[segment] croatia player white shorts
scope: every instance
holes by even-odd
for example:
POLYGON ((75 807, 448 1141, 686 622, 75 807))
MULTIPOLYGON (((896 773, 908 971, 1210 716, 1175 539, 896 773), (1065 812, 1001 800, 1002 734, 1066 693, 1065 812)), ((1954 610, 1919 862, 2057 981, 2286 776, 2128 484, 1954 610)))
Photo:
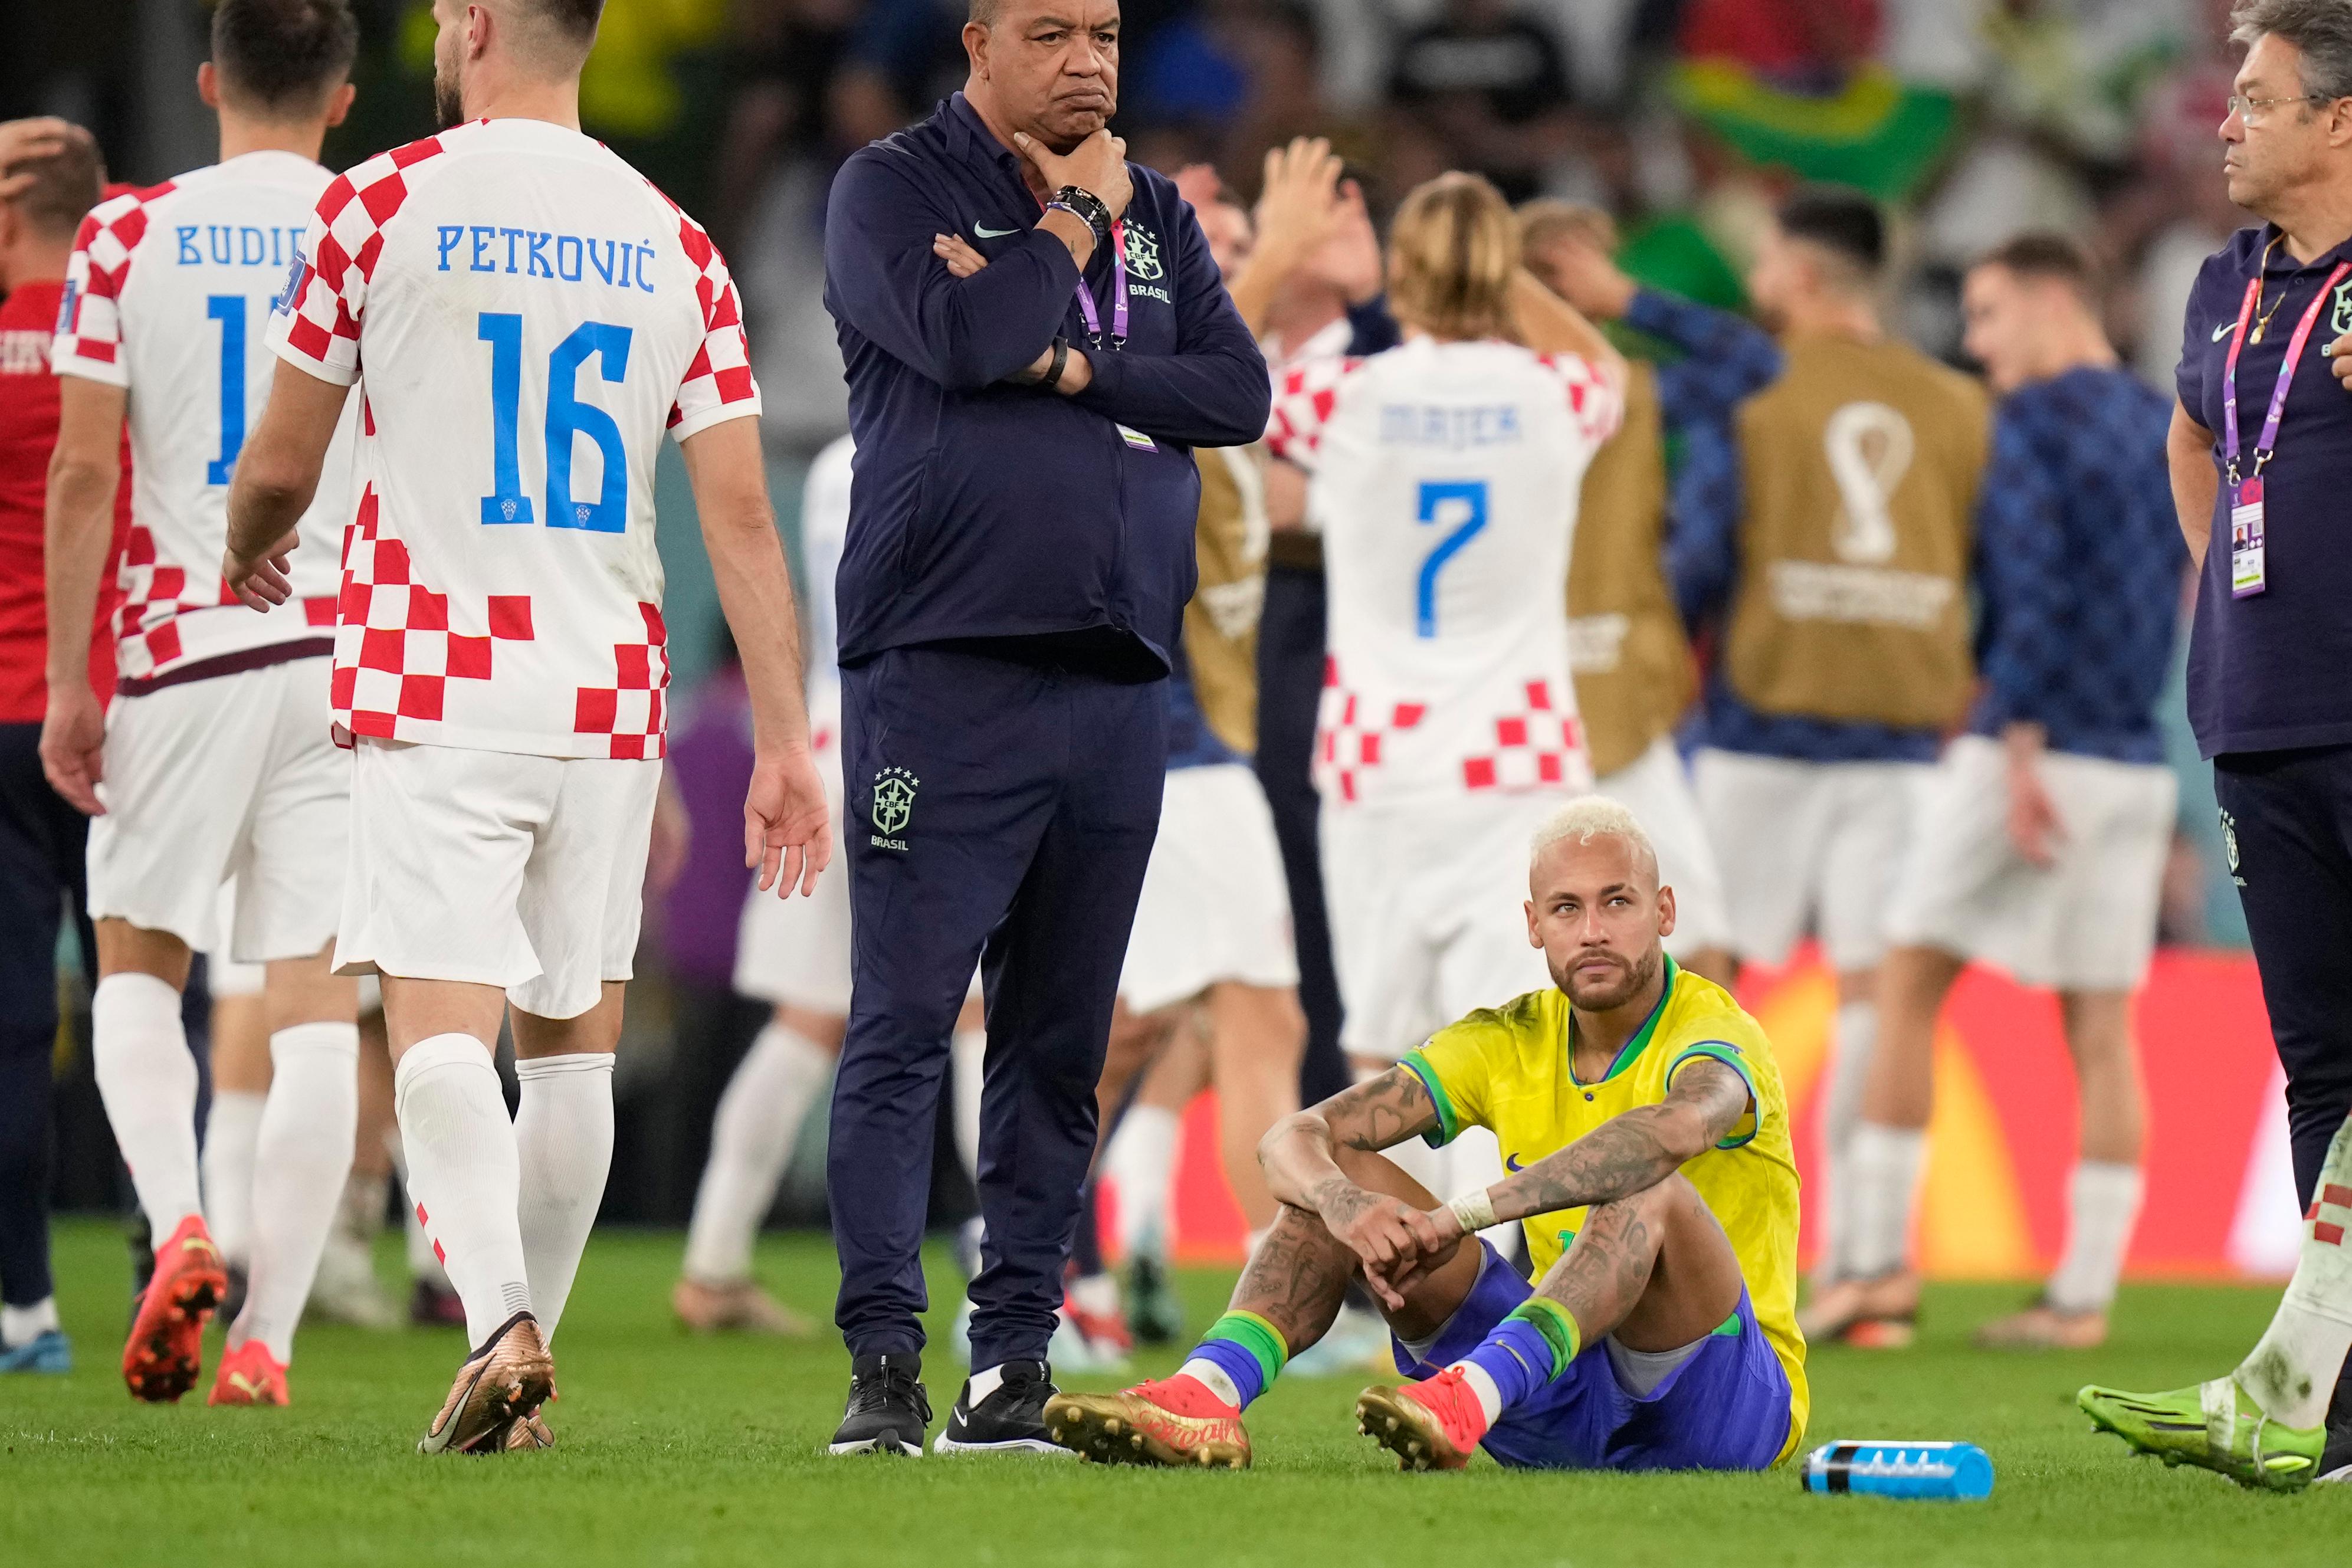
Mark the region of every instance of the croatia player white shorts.
POLYGON ((2178 784, 2170 768, 2049 752, 2040 771, 2063 826, 2052 868, 2035 868, 2017 852, 2008 835, 2007 757, 2000 742, 1971 734, 1954 741, 1932 775, 1921 825, 1905 863, 1888 926, 1895 944, 1929 946, 1996 965, 2024 984, 2074 991, 2131 990, 2142 982, 2154 947, 2164 871, 2175 826, 2178 784))
POLYGON ((740 994, 775 1005, 792 1006, 832 1016, 845 1016, 851 1008, 852 981, 849 878, 843 824, 845 793, 837 722, 818 726, 814 758, 826 795, 833 858, 811 897, 779 898, 775 889, 761 893, 753 879, 740 917, 733 987, 740 994))
POLYGON ((335 936, 349 821, 350 759, 331 742, 331 659, 314 656, 117 699, 109 708, 100 798, 108 810, 91 822, 88 850, 90 914, 177 936, 191 948, 254 963, 315 955, 335 936), (223 913, 222 884, 235 878, 234 905, 223 913))
POLYGON ((266 965, 255 963, 241 963, 231 956, 225 942, 228 932, 233 930, 237 883, 233 879, 222 886, 219 897, 219 915, 215 930, 225 944, 207 952, 206 989, 214 998, 259 995, 265 989, 266 965))
POLYGON ((1782 964, 1809 928, 1818 936, 1827 963, 1840 973, 1874 967, 1886 950, 1887 912, 1928 766, 1898 763, 1818 763, 1707 749, 1697 752, 1693 776, 1703 821, 1717 856, 1726 891, 1733 948, 1741 959, 1769 965, 1782 964))
POLYGON ((1596 790, 1628 808, 1650 837, 1658 857, 1662 883, 1674 889, 1677 926, 1664 946, 1677 959, 1700 949, 1727 949, 1732 942, 1722 871, 1703 824, 1696 796, 1681 756, 1670 737, 1660 737, 1634 762, 1597 782, 1596 790))
POLYGON ((1393 1062, 1474 1009, 1496 1005, 1552 984, 1543 953, 1530 944, 1525 913, 1533 836, 1571 795, 1548 792, 1368 805, 1323 805, 1319 838, 1335 962, 1346 1016, 1340 1043, 1349 1055, 1393 1062))
POLYGON ((339 971, 500 986, 515 1008, 549 1019, 575 1017, 598 1004, 602 984, 632 978, 653 815, 663 764, 652 759, 569 759, 362 738, 353 752, 351 850, 335 961, 339 971))
POLYGON ((1160 827, 1149 860, 1119 985, 1120 996, 1135 1013, 1151 1013, 1197 996, 1217 983, 1231 982, 1271 989, 1294 988, 1299 980, 1283 864, 1271 811, 1253 769, 1241 763, 1171 769, 1166 778, 1160 827))

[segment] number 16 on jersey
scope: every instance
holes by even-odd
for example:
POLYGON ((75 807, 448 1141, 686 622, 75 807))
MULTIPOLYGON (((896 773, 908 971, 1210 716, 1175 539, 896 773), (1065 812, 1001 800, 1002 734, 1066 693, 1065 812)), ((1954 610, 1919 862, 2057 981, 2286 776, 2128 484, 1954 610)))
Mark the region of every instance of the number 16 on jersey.
MULTIPOLYGON (((626 454, 617 424, 607 411, 578 399, 578 377, 586 360, 596 359, 603 382, 618 384, 625 378, 633 334, 630 327, 591 321, 575 328, 550 354, 546 375, 544 433, 547 527, 620 533, 626 528, 628 483, 626 454), (572 488, 573 448, 582 437, 594 443, 603 461, 600 493, 592 500, 576 500, 572 488)), ((481 312, 477 335, 491 346, 490 384, 494 430, 493 493, 481 498, 480 521, 485 525, 530 524, 536 521, 532 497, 523 492, 520 459, 520 426, 523 374, 523 318, 516 313, 481 312)))

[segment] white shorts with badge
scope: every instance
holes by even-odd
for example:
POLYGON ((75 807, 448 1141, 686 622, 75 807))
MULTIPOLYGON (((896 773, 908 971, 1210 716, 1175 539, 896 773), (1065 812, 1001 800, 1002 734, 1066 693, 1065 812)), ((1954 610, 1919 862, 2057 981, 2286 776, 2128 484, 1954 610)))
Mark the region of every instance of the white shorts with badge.
POLYGON ((1770 965, 1782 964, 1809 929, 1818 936, 1828 963, 1842 973, 1874 967, 1887 947, 1887 913, 1928 765, 1905 763, 1817 763, 1710 749, 1698 752, 1693 775, 1701 814, 1723 874, 1733 947, 1742 960, 1770 965))
POLYGON ((1629 809, 1650 837, 1658 858, 1662 882, 1675 892, 1676 930, 1664 943, 1667 952, 1679 958, 1696 950, 1729 948, 1732 940, 1721 869, 1702 820, 1697 799, 1681 755, 1670 737, 1662 736, 1634 762, 1597 782, 1596 790, 1629 809))
POLYGON ((740 921, 733 985, 741 995, 832 1016, 847 1016, 852 996, 851 908, 843 820, 845 794, 837 718, 829 725, 817 725, 814 761, 824 784, 833 858, 811 896, 780 897, 774 888, 762 894, 752 879, 740 921))
POLYGON ((1525 913, 1533 835, 1572 795, 1533 793, 1375 805, 1322 805, 1319 840, 1334 955, 1345 1015, 1340 1044, 1350 1056, 1398 1061, 1436 1031, 1477 1008, 1495 1006, 1552 984, 1543 952, 1530 945, 1525 913))
POLYGON ((1160 827, 1149 859, 1118 991, 1130 1011, 1149 1014, 1200 995, 1216 983, 1232 982, 1271 989, 1296 987, 1298 972, 1283 866, 1271 810, 1253 769, 1239 763, 1173 769, 1166 776, 1160 827))
POLYGON ((176 935, 191 948, 251 963, 315 955, 333 938, 341 905, 349 819, 351 760, 332 743, 329 658, 310 657, 117 698, 108 711, 100 798, 107 810, 91 823, 88 849, 89 915, 176 935), (222 886, 235 878, 234 903, 224 911, 222 886))
POLYGON ((661 761, 649 759, 571 759, 361 738, 353 752, 351 851, 336 955, 338 971, 498 985, 520 1011, 556 1020, 577 1016, 598 1004, 602 984, 631 979, 661 761))
POLYGON ((2175 827, 2179 784, 2169 767, 2047 752, 2040 772, 2061 822, 2053 866, 2037 868, 2016 850, 2008 834, 2007 759, 2003 746, 1989 737, 1968 735, 1954 741, 1932 775, 1921 824, 1904 867, 1888 926, 1895 944, 1929 946, 2000 967, 2023 984, 2071 991, 2123 991, 2139 986, 2153 952, 2164 871, 2175 827))

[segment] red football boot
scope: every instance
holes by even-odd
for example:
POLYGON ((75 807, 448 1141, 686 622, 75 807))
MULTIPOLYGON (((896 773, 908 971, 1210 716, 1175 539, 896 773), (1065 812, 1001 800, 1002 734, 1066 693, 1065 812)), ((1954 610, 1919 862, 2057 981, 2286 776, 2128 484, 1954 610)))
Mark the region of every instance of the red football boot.
POLYGON ((176 1402, 194 1386, 201 1373, 201 1339, 205 1322, 226 1290, 228 1281, 222 1259, 200 1215, 185 1217, 167 1240, 155 1248, 155 1268, 141 1301, 123 1355, 123 1379, 135 1398, 150 1402, 176 1402))
POLYGON ((1382 1385, 1366 1389, 1356 1403, 1360 1431, 1399 1456, 1401 1468, 1411 1470, 1465 1468, 1490 1426, 1479 1400, 1458 1371, 1449 1368, 1432 1378, 1392 1387, 1382 1385))
POLYGON ((1045 1404, 1045 1419, 1051 1439, 1095 1462, 1193 1468, 1247 1468, 1251 1462, 1250 1444, 1238 1409, 1222 1400, 1199 1380, 1181 1373, 1165 1381, 1149 1381, 1115 1394, 1058 1393, 1045 1404))
POLYGON ((287 1365, 275 1362, 259 1338, 251 1338, 226 1352, 206 1402, 210 1405, 286 1405, 290 1404, 287 1365))

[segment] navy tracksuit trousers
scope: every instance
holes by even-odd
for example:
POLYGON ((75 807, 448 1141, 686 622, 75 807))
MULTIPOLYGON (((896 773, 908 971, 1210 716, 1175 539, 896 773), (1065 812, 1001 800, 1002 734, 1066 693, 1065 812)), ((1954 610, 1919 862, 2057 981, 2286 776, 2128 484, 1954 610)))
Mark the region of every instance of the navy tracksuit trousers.
POLYGON ((971 1285, 973 1366, 1045 1357, 1097 1131, 1096 1096, 1121 968, 1160 810, 1167 748, 1166 695, 1160 681, 1124 682, 970 644, 896 648, 843 672, 845 825, 852 906, 854 996, 831 1111, 827 1182, 843 1276, 835 1318, 853 1355, 919 1352, 927 1299, 919 1260, 938 1103, 952 1028, 976 963, 982 968, 989 1021, 977 1188, 986 1232, 981 1273, 971 1285))
MULTIPOLYGON (((2294 751, 2225 755, 2215 760, 2215 785, 2231 864, 2249 928, 2276 1048, 2286 1077, 2286 1099, 2298 1201, 2308 1211, 2330 1142, 2352 1110, 2352 745, 2294 751)), ((2336 1395, 2338 1410, 2352 1408, 2352 1363, 2336 1395)))
MULTIPOLYGON (((47 1224, 52 1158, 52 1058, 58 1027, 57 949, 68 896, 79 915, 82 908, 87 820, 49 788, 37 756, 39 724, 0 724, 0 1300, 12 1306, 32 1306, 52 1295, 47 1224)), ((80 941, 85 955, 93 951, 85 918, 80 941)))

